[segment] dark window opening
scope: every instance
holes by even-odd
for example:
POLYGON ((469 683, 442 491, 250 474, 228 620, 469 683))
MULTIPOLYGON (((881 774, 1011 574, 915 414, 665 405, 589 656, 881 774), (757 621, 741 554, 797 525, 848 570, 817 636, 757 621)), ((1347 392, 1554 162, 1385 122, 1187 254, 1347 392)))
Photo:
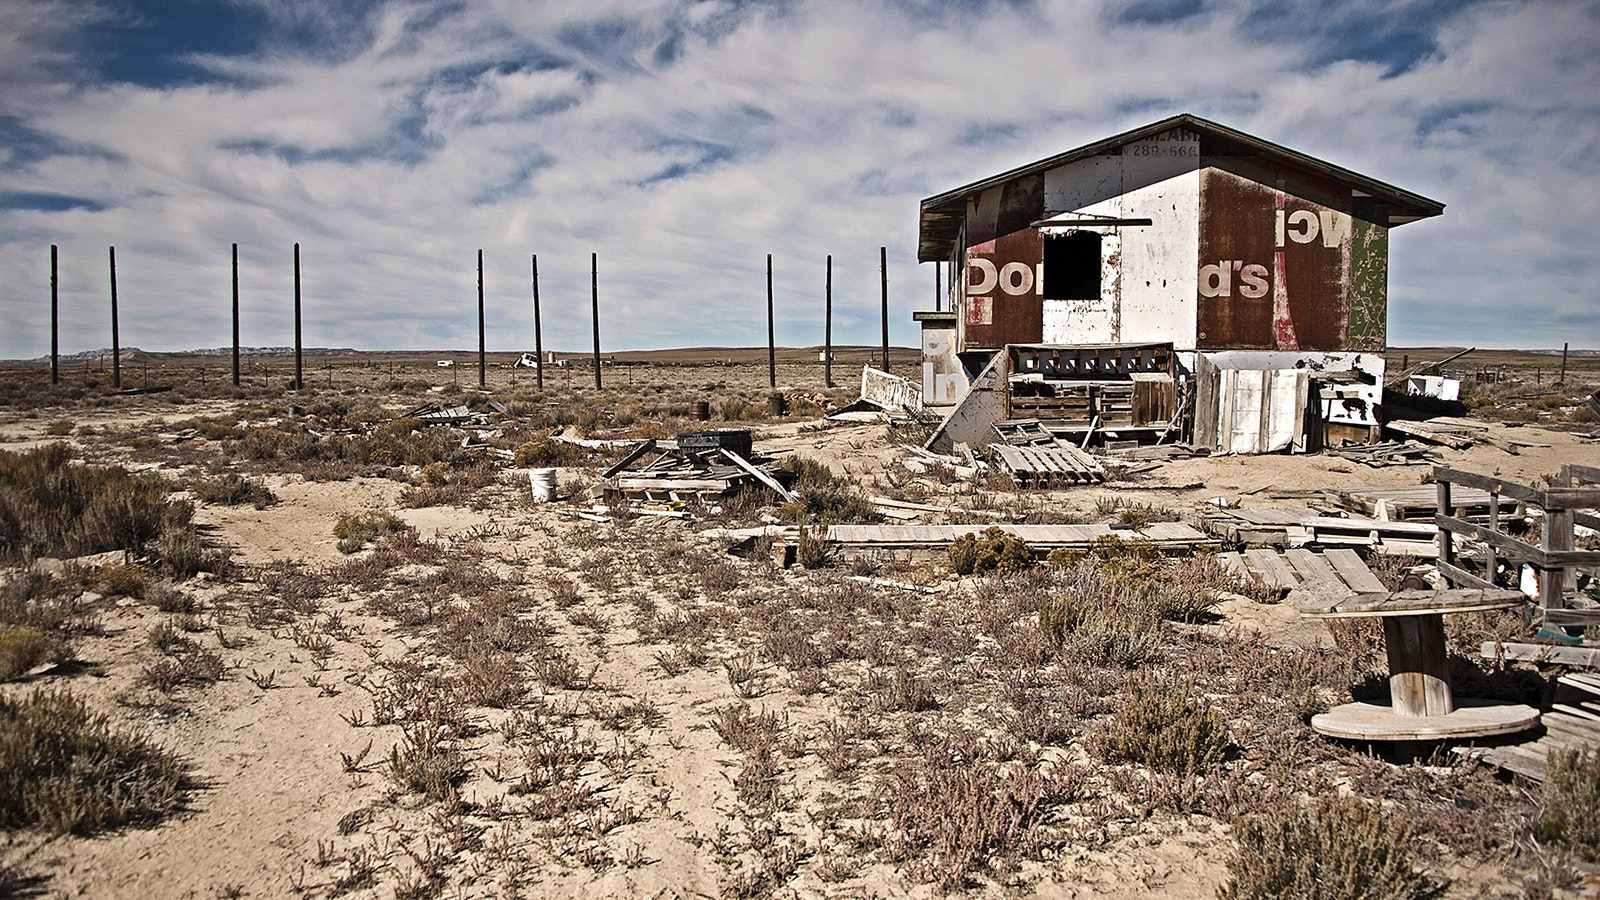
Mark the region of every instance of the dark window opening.
POLYGON ((1101 295, 1101 234, 1096 232, 1079 231, 1062 236, 1047 236, 1044 241, 1042 295, 1044 299, 1099 299, 1101 295))

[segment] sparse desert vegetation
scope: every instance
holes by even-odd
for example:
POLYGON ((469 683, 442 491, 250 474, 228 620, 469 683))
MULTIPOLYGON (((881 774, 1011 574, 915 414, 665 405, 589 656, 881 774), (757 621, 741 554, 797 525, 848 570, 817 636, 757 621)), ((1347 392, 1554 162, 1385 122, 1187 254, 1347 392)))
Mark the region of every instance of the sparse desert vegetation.
MULTIPOLYGON (((241 386, 172 371, 173 392, 121 397, 87 378, 52 388, 32 372, 5 373, 0 480, 0 778, 5 787, 0 883, 64 895, 387 897, 686 896, 1554 896, 1593 888, 1594 818, 1596 755, 1557 759, 1544 792, 1441 751, 1410 758, 1318 737, 1306 722, 1330 705, 1386 692, 1381 638, 1357 624, 1325 629, 1233 577, 1208 556, 1163 557, 1137 534, 1212 498, 1302 481, 1416 483, 1425 468, 1358 471, 1324 457, 1184 460, 1150 481, 1041 492, 982 474, 910 473, 898 462, 927 426, 825 423, 816 413, 854 392, 822 389, 815 364, 783 367, 790 416, 770 416, 764 366, 682 365, 610 370, 602 392, 563 372, 535 391, 531 375, 499 370, 487 391, 469 389, 427 365, 341 367, 324 385, 284 394, 280 367, 241 386), (635 440, 745 426, 799 499, 787 504, 763 489, 642 510, 593 489, 635 440), (875 521, 877 496, 967 511, 924 514, 936 522, 1115 522, 1126 536, 1047 555, 994 530, 935 554, 834 555, 819 538, 827 524, 875 521), (481 424, 432 427, 416 416, 426 403, 469 406, 481 424), (778 565, 763 526, 797 525, 794 566, 778 565), (560 468, 555 502, 533 503, 526 468, 560 468), (701 399, 714 411, 710 423, 689 417, 701 399)), ((1521 623, 1484 613, 1448 621, 1453 664, 1508 694, 1538 702, 1548 673, 1480 659, 1478 642, 1521 623)), ((1463 465, 1544 474, 1549 459, 1482 448, 1452 456, 1463 465)))

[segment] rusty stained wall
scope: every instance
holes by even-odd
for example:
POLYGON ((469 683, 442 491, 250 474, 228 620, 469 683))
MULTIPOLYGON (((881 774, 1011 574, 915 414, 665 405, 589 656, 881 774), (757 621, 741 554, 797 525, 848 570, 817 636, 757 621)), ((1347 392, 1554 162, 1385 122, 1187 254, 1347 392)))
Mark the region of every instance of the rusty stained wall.
POLYGON ((1206 156, 1202 157, 1198 284, 1198 349, 1322 350, 1381 349, 1383 336, 1387 228, 1356 220, 1351 214, 1355 199, 1347 186, 1255 157, 1206 156))

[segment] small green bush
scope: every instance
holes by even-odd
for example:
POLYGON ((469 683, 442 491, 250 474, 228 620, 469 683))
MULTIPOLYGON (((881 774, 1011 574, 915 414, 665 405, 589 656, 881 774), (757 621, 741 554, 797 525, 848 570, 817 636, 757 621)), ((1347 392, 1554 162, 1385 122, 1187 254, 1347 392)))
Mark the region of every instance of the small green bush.
POLYGON ((1130 696, 1125 706, 1095 734, 1095 745, 1109 762, 1133 762, 1155 769, 1179 773, 1196 773, 1223 760, 1230 743, 1226 724, 1218 711, 1193 696, 1194 684, 1154 674, 1134 676, 1129 682, 1130 696))
POLYGON ((142 737, 114 728, 105 716, 91 713, 83 702, 67 692, 37 690, 23 698, 0 697, 0 798, 0 827, 11 829, 38 824, 57 833, 87 834, 121 825, 153 820, 177 808, 182 798, 183 766, 179 758, 142 737))
POLYGON ((967 534, 959 537, 949 546, 948 557, 952 571, 959 575, 994 573, 1004 575, 1016 574, 1031 568, 1034 562, 1031 550, 1022 539, 991 526, 979 534, 967 534))
POLYGON ((1392 815, 1355 797, 1328 796, 1303 807, 1293 802, 1262 814, 1243 819, 1235 825, 1236 852, 1227 864, 1231 879, 1217 892, 1220 900, 1407 900, 1420 896, 1424 887, 1423 877, 1413 869, 1407 848, 1408 828, 1404 821, 1391 825, 1392 815))
POLYGON ((1600 809, 1600 750, 1567 749, 1550 751, 1539 811, 1533 827, 1535 836, 1542 840, 1563 845, 1589 862, 1600 862, 1600 817, 1595 812, 1600 809))
POLYGON ((811 529, 800 527, 796 548, 796 562, 805 569, 817 569, 825 567, 829 561, 829 556, 827 543, 823 538, 813 533, 811 529))

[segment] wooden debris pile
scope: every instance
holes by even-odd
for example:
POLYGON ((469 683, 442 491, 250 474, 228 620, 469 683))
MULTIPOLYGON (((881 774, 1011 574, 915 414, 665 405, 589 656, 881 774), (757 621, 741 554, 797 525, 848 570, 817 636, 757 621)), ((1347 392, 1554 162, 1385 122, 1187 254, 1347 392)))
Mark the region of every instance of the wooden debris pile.
POLYGON ((792 502, 798 498, 754 460, 749 431, 731 430, 682 434, 676 441, 646 440, 601 475, 608 482, 606 494, 636 501, 672 501, 711 500, 729 497, 757 483, 770 488, 785 501, 792 502))

